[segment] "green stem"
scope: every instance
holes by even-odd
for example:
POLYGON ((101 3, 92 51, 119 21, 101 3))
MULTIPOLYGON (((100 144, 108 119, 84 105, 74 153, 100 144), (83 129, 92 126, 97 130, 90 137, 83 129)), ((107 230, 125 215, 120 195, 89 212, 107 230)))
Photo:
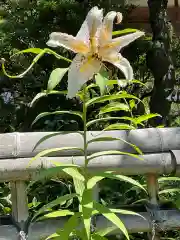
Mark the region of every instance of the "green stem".
POLYGON ((87 121, 87 115, 86 100, 86 86, 84 86, 83 93, 83 132, 84 148, 84 156, 85 160, 84 165, 85 179, 87 179, 87 167, 88 163, 87 154, 87 125, 86 127, 87 121))
MULTIPOLYGON (((124 99, 124 103, 125 101, 126 105, 128 105, 130 109, 130 112, 131 118, 134 118, 132 110, 130 106, 130 105, 126 99, 125 97, 124 99)), ((135 123, 131 121, 132 127, 133 125, 136 129, 137 128, 137 124, 135 124, 135 123)))

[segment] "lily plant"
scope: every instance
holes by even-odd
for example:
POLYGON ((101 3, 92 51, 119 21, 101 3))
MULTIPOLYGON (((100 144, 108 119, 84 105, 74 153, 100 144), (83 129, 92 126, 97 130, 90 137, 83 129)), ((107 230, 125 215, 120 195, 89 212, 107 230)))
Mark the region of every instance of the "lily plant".
MULTIPOLYGON (((111 11, 103 18, 103 10, 97 7, 93 7, 89 12, 79 31, 75 37, 65 33, 55 32, 51 33, 47 45, 51 47, 63 47, 76 53, 75 57, 72 61, 60 55, 48 48, 44 49, 34 48, 24 50, 19 52, 21 54, 30 52, 37 55, 28 69, 23 73, 17 76, 11 76, 7 74, 3 60, 2 65, 3 72, 9 77, 14 78, 23 77, 45 53, 52 54, 58 59, 62 59, 70 63, 69 68, 56 68, 51 74, 48 83, 47 90, 37 94, 30 105, 32 107, 40 98, 50 94, 66 94, 70 98, 74 98, 83 86, 83 92, 80 97, 83 103, 83 112, 71 111, 65 111, 45 112, 38 115, 33 123, 35 123, 40 119, 50 115, 69 114, 78 116, 83 123, 83 131, 76 134, 83 139, 83 147, 76 146, 72 146, 47 149, 37 154, 30 162, 53 153, 63 153, 67 151, 77 151, 80 155, 84 157, 84 163, 77 164, 76 160, 71 163, 62 163, 52 162, 53 166, 48 169, 39 171, 36 180, 31 182, 30 187, 35 181, 54 176, 59 176, 62 172, 72 177, 76 192, 61 196, 39 209, 34 216, 32 220, 42 219, 42 213, 45 219, 65 216, 69 216, 68 220, 64 225, 63 229, 61 228, 45 239, 60 239, 67 240, 71 237, 75 236, 85 240, 103 240, 108 239, 104 236, 110 233, 118 227, 128 240, 130 239, 126 227, 116 213, 136 215, 142 217, 138 214, 130 211, 109 208, 100 203, 98 199, 94 199, 94 188, 102 179, 107 178, 115 179, 127 182, 134 185, 146 192, 144 188, 140 183, 129 177, 119 174, 119 169, 115 170, 100 170, 96 172, 89 171, 89 162, 100 159, 103 161, 104 157, 111 159, 112 155, 117 155, 121 157, 125 155, 131 158, 140 159, 142 154, 141 150, 133 144, 129 143, 125 140, 118 137, 112 137, 104 131, 100 135, 93 137, 88 134, 88 128, 99 121, 120 120, 130 121, 130 124, 118 123, 110 125, 103 130, 120 130, 124 129, 128 130, 135 129, 139 124, 143 127, 143 122, 153 117, 157 117, 157 114, 149 114, 139 117, 134 117, 130 114, 131 117, 107 117, 102 114, 109 114, 114 111, 121 111, 123 110, 131 112, 130 104, 126 100, 126 104, 118 102, 122 99, 130 99, 134 101, 134 104, 140 100, 136 96, 129 94, 124 91, 110 95, 109 94, 89 99, 86 97, 89 89, 94 87, 93 84, 86 86, 86 82, 92 79, 101 69, 107 62, 112 64, 122 71, 127 80, 133 80, 133 70, 128 60, 119 53, 121 49, 140 37, 144 35, 144 32, 138 31, 125 35, 119 37, 113 38, 113 22, 121 23, 122 19, 122 13, 111 11), (88 151, 90 144, 101 142, 111 142, 114 141, 119 141, 123 142, 123 146, 127 144, 133 149, 131 152, 125 152, 118 149, 101 151, 92 153, 88 151), (52 211, 47 214, 47 210, 49 210, 56 206, 73 199, 77 198, 79 202, 79 212, 75 212, 68 210, 52 211), (112 222, 112 227, 102 230, 96 229, 92 230, 92 219, 97 214, 102 215, 108 220, 112 222), (104 103, 109 103, 100 110, 98 115, 103 117, 91 120, 87 119, 87 108, 97 103, 104 103), (53 90, 61 80, 68 70, 68 92, 53 90), (81 222, 81 228, 78 227, 81 222)), ((47 139, 52 138, 60 134, 71 134, 68 132, 57 132, 45 136, 36 143, 34 149, 47 139)))

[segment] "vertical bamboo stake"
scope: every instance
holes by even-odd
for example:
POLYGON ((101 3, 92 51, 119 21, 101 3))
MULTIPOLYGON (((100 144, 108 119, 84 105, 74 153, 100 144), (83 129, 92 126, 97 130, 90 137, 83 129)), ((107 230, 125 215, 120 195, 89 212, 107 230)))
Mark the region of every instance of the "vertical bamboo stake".
POLYGON ((16 181, 10 183, 11 187, 11 191, 12 207, 12 214, 16 222, 21 223, 25 222, 27 220, 28 216, 28 204, 26 192, 26 185, 24 181, 16 181))
MULTIPOLYGON (((158 204, 158 192, 159 188, 158 183, 158 179, 156 174, 149 174, 147 177, 147 185, 149 196, 149 200, 150 204, 151 204, 156 208, 158 209, 159 205, 158 204)), ((149 233, 148 236, 149 240, 160 240, 159 234, 156 232, 156 228, 155 224, 157 223, 153 222, 152 223, 152 233, 149 233)))

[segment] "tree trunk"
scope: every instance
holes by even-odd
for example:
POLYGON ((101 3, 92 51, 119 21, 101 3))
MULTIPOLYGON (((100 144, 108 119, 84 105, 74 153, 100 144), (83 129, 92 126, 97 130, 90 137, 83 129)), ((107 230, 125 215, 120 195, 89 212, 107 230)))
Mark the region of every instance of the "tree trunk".
POLYGON ((151 123, 152 126, 162 125, 168 126, 168 116, 170 112, 171 104, 168 98, 172 92, 174 88, 175 80, 175 72, 171 56, 171 44, 173 29, 171 24, 167 17, 167 8, 168 0, 148 0, 149 12, 149 18, 153 35, 152 43, 149 50, 147 54, 147 65, 151 71, 154 77, 154 84, 153 93, 151 97, 150 105, 150 109, 151 113, 158 113, 163 117, 154 119, 151 123))

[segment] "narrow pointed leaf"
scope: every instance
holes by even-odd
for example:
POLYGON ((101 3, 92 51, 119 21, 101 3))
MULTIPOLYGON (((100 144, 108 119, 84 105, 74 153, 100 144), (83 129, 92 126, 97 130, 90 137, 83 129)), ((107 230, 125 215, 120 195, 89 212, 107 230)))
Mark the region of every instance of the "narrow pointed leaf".
MULTIPOLYGON (((127 117, 106 117, 104 118, 100 118, 93 120, 92 120, 88 122, 87 121, 86 127, 87 125, 87 128, 96 123, 103 121, 118 120, 126 120, 132 122, 134 124, 136 124, 136 120, 135 118, 127 117)), ((143 126, 145 125, 141 123, 142 127, 143 126)))
POLYGON ((68 210, 60 209, 62 210, 54 211, 49 213, 44 215, 44 216, 37 218, 36 221, 38 221, 46 219, 56 218, 61 217, 74 215, 74 212, 68 210))
POLYGON ((111 130, 132 130, 137 129, 135 127, 129 124, 123 123, 114 123, 116 124, 112 124, 105 128, 104 127, 104 131, 111 130))
POLYGON ((131 79, 131 83, 139 84, 147 88, 148 88, 148 86, 142 82, 138 80, 134 80, 136 79, 132 80, 131 79))
POLYGON ((82 209, 83 219, 82 219, 84 224, 86 235, 87 240, 91 239, 90 238, 90 236, 91 232, 90 234, 91 219, 93 208, 93 204, 92 189, 85 189, 83 193, 82 200, 81 205, 82 203, 82 209))
POLYGON ((120 138, 110 137, 98 137, 100 138, 95 138, 88 141, 87 140, 87 145, 88 145, 95 142, 100 142, 103 141, 101 142, 106 141, 117 141, 122 140, 120 138))
POLYGON ((63 152, 63 151, 76 150, 81 152, 84 153, 83 149, 75 147, 64 147, 60 148, 55 148, 49 149, 42 151, 39 153, 34 157, 30 160, 29 165, 34 161, 39 158, 42 157, 49 155, 52 153, 63 152))
POLYGON ((53 70, 50 76, 48 83, 47 90, 50 91, 54 89, 60 82, 64 76, 67 72, 69 68, 57 68, 53 70))
POLYGON ((57 115, 68 114, 77 116, 81 118, 82 120, 82 113, 73 111, 55 111, 53 112, 44 112, 38 115, 35 119, 32 124, 33 125, 39 120, 44 117, 46 117, 52 115, 57 115))
POLYGON ((60 236, 60 238, 58 239, 69 240, 69 238, 70 234, 74 231, 72 230, 75 230, 79 224, 79 221, 80 213, 76 213, 68 219, 63 228, 64 229, 58 230, 57 231, 57 232, 60 236))
POLYGON ((169 182, 176 181, 180 181, 180 177, 162 177, 158 179, 159 184, 160 183, 162 182, 166 182, 171 181, 169 182))
POLYGON ((145 219, 143 216, 135 212, 121 209, 114 209, 110 208, 111 212, 118 213, 125 215, 131 215, 138 216, 144 219, 145 219))
POLYGON ((49 95, 54 95, 58 94, 63 95, 67 94, 67 90, 61 91, 56 91, 54 90, 50 91, 44 90, 46 91, 41 92, 36 95, 32 101, 29 106, 32 107, 33 107, 36 102, 41 98, 49 95))
POLYGON ((96 233, 92 235, 92 240, 109 240, 103 236, 99 235, 96 233))
POLYGON ((115 31, 112 32, 112 36, 122 35, 132 33, 139 31, 140 30, 129 28, 126 29, 115 31))
POLYGON ((36 144, 33 149, 33 151, 42 143, 47 140, 53 137, 61 135, 73 133, 77 133, 81 135, 82 137, 83 133, 79 131, 75 132, 76 131, 71 132, 65 131, 61 131, 63 132, 57 132, 49 134, 41 138, 36 144))
POLYGON ((73 61, 61 55, 57 54, 58 53, 52 50, 53 49, 45 48, 44 50, 47 54, 51 54, 55 56, 57 59, 61 59, 66 61, 70 63, 73 61))
MULTIPOLYGON (((71 165, 74 167, 63 168, 63 171, 69 175, 73 178, 79 179, 81 181, 85 181, 85 180, 84 176, 80 173, 78 169, 80 169, 80 166, 73 164, 71 165)), ((55 163, 55 164, 57 167, 61 167, 63 165, 59 163, 55 163)))
POLYGON ((28 186, 27 190, 29 190, 29 189, 32 185, 38 181, 41 181, 45 179, 50 179, 54 177, 57 177, 61 172, 62 171, 71 176, 72 178, 72 175, 77 178, 81 179, 82 181, 83 177, 78 171, 75 167, 79 167, 77 166, 72 164, 72 165, 65 164, 65 165, 54 167, 46 169, 43 169, 39 171, 40 172, 36 174, 34 178, 30 183, 28 186))
MULTIPOLYGON (((78 196, 79 204, 81 202, 83 193, 85 188, 85 184, 84 181, 82 181, 78 179, 73 177, 73 181, 76 193, 78 194, 78 196)), ((82 208, 80 204, 79 205, 79 212, 82 212, 82 208)))
POLYGON ((114 225, 114 226, 103 228, 105 229, 101 229, 95 232, 97 233, 97 234, 101 236, 105 236, 118 228, 118 227, 114 225))
POLYGON ((102 172, 98 172, 97 171, 96 176, 91 177, 88 181, 87 183, 87 187, 88 189, 92 189, 98 182, 105 178, 115 179, 118 180, 127 182, 135 186, 136 186, 141 189, 147 193, 146 189, 137 181, 129 177, 122 175, 115 173, 117 172, 109 171, 106 171, 102 172))
POLYGON ((104 107, 101 108, 99 113, 100 115, 103 114, 112 112, 117 111, 123 111, 121 110, 126 111, 130 111, 129 106, 126 104, 118 102, 113 102, 109 104, 104 107))
POLYGON ((19 51, 11 56, 11 58, 17 55, 26 53, 30 53, 37 54, 37 55, 43 51, 45 50, 38 48, 30 48, 28 49, 24 49, 26 50, 19 51))
POLYGON ((102 96, 104 94, 108 80, 108 78, 103 75, 104 74, 98 73, 95 75, 96 84, 99 86, 101 94, 102 96))
POLYGON ((37 94, 31 102, 29 106, 31 107, 41 98, 47 95, 46 92, 41 92, 37 94))
POLYGON ((157 117, 162 117, 158 114, 148 114, 146 115, 145 115, 135 118, 136 124, 138 124, 144 121, 146 121, 152 118, 157 117))
POLYGON ((46 240, 54 239, 55 240, 59 240, 57 239, 61 236, 59 234, 55 233, 52 234, 45 239, 46 240))
POLYGON ((121 221, 117 215, 112 212, 111 211, 110 209, 106 207, 99 203, 95 202, 94 203, 94 208, 101 214, 115 225, 119 228, 128 240, 129 240, 129 236, 126 228, 122 221, 121 221))
POLYGON ((88 161, 89 161, 93 159, 101 156, 110 155, 125 155, 141 160, 143 160, 141 157, 135 154, 130 153, 126 152, 124 152, 116 150, 110 150, 108 151, 103 151, 91 154, 92 155, 88 156, 88 161))
POLYGON ((121 138, 107 137, 98 137, 100 138, 95 138, 88 141, 87 143, 88 145, 95 142, 104 141, 121 141, 127 144, 128 145, 129 145, 136 150, 138 154, 142 155, 143 154, 141 150, 136 146, 133 144, 132 144, 121 138))
POLYGON ((159 191, 159 195, 164 194, 168 194, 180 192, 180 188, 170 188, 172 189, 167 189, 159 191))
POLYGON ((33 220, 36 218, 36 217, 49 209, 62 203, 65 201, 72 199, 75 197, 77 197, 77 194, 73 193, 74 194, 67 194, 63 196, 59 197, 56 199, 45 205, 38 210, 33 217, 32 221, 33 220))
POLYGON ((87 107, 93 104, 100 103, 102 103, 106 101, 116 100, 126 98, 134 99, 139 101, 141 100, 133 95, 125 93, 120 93, 120 94, 104 95, 105 96, 95 97, 87 101, 86 106, 87 107))

